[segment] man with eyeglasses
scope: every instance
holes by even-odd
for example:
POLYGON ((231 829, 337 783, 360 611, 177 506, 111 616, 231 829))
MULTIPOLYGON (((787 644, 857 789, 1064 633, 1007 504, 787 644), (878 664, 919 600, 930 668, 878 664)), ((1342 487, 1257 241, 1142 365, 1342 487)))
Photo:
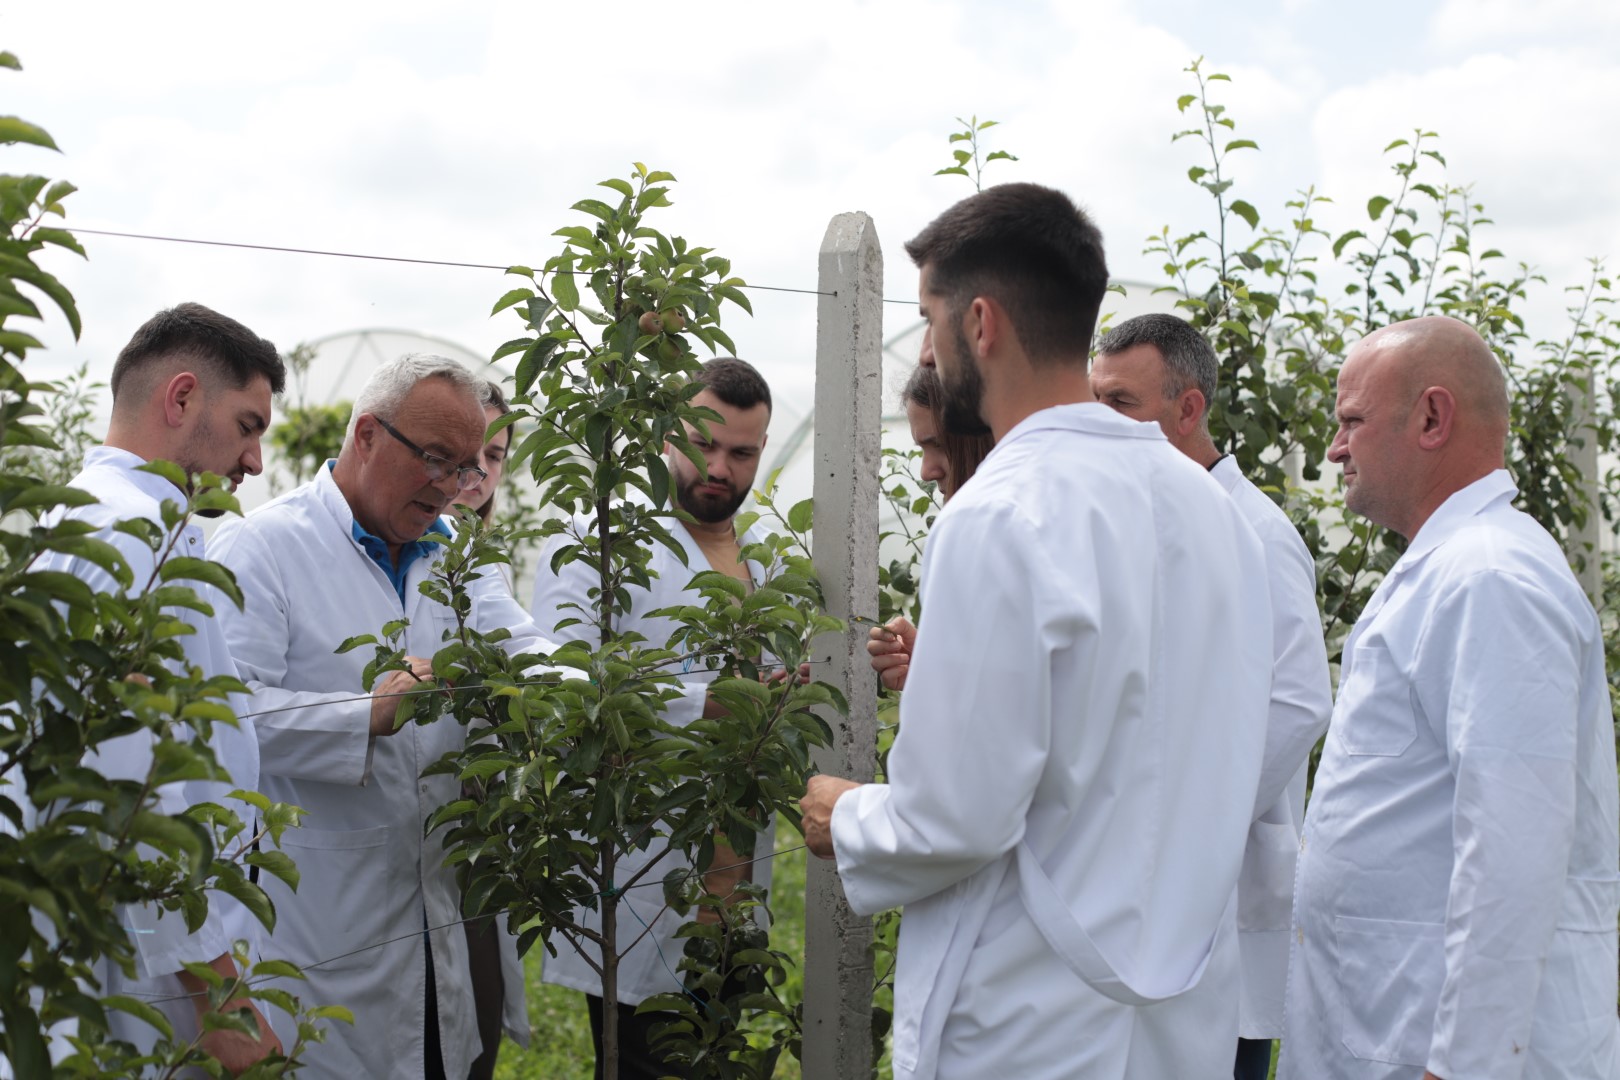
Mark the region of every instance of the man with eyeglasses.
MULTIPOLYGON (((454 776, 422 777, 422 770, 462 744, 466 731, 454 721, 394 728, 400 694, 421 688, 455 613, 419 592, 442 548, 427 535, 450 533, 441 517, 460 490, 477 485, 485 428, 482 382, 454 360, 412 353, 378 368, 357 397, 342 451, 316 478, 219 531, 211 548, 233 570, 245 596, 245 611, 222 614, 226 637, 243 679, 253 688, 264 793, 305 809, 304 827, 288 831, 281 842, 302 873, 297 893, 264 881, 276 905, 275 953, 303 966, 309 980, 295 989, 308 1002, 345 1005, 356 1023, 332 1025, 323 1044, 308 1049, 304 1075, 337 1078, 463 1078, 480 1050, 456 880, 445 864, 441 830, 424 836, 423 821, 460 794, 454 776), (348 637, 375 633, 394 620, 408 620, 402 637, 410 670, 388 673, 368 688, 361 679, 372 650, 335 651, 348 637)), ((511 654, 548 652, 551 646, 494 573, 471 585, 472 621, 479 630, 509 629, 511 654)))

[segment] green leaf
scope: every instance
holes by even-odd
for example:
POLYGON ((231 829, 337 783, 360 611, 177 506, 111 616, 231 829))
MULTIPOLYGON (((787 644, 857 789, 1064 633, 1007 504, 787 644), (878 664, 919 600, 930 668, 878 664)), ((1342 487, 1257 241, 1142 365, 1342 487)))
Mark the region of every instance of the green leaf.
POLYGON ((1391 142, 1385 147, 1383 152, 1386 153, 1394 149, 1408 145, 1408 140, 1404 138, 1400 138, 1391 142))
POLYGON ((1259 215, 1257 210, 1245 200, 1234 200, 1230 205, 1230 210, 1247 222, 1251 229, 1258 228, 1259 215))
POLYGON ((159 579, 166 583, 177 580, 200 582, 214 586, 232 600, 239 609, 243 606, 242 594, 231 571, 221 564, 209 560, 180 556, 167 558, 159 569, 159 579))
MULTIPOLYGON (((508 291, 496 302, 491 311, 492 316, 516 304, 535 297, 534 291, 526 287, 520 287, 508 291)), ((500 354, 496 356, 497 360, 500 354)))
POLYGON ((99 999, 103 1007, 122 1012, 144 1022, 159 1032, 163 1038, 170 1039, 174 1038, 174 1029, 165 1015, 155 1007, 141 1000, 128 996, 115 994, 99 999))
POLYGON ((1196 94, 1183 94, 1177 100, 1177 106, 1178 110, 1183 112, 1198 99, 1196 94))
POLYGON ((59 149, 52 138, 44 129, 13 116, 0 116, 0 143, 14 144, 23 143, 41 146, 53 150, 59 149))
POLYGON ((631 184, 622 178, 610 178, 599 182, 598 186, 607 187, 621 194, 626 198, 633 198, 635 193, 631 184))
POLYGON ((8 511, 39 508, 53 508, 59 506, 76 507, 95 504, 98 500, 92 495, 82 490, 62 485, 35 485, 23 489, 5 504, 8 511))
POLYGON ((1370 219, 1375 221, 1379 219, 1384 210, 1390 205, 1391 201, 1389 198, 1382 196, 1374 196, 1368 201, 1367 208, 1370 219))
POLYGON ((787 515, 787 522, 790 528, 801 534, 810 530, 812 526, 814 509, 813 499, 805 499, 795 504, 789 511, 787 515))
POLYGON ((1365 234, 1359 230, 1351 230, 1342 234, 1334 241, 1332 249, 1335 258, 1340 256, 1344 248, 1351 240, 1359 238, 1364 238, 1365 234))
POLYGON ((551 279, 552 292, 558 307, 565 311, 573 311, 579 307, 579 291, 573 278, 574 266, 574 258, 571 253, 564 257, 551 279))
POLYGON ((1228 142, 1223 151, 1228 153, 1234 150, 1247 148, 1254 149, 1259 149, 1258 145, 1253 140, 1245 139, 1236 139, 1228 142))

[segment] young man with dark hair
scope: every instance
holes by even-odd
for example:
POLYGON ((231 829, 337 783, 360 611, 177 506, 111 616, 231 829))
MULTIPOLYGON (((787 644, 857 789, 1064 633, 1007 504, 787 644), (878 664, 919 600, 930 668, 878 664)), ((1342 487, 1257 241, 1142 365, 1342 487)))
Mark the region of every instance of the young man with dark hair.
POLYGON ((1290 916, 1310 751, 1325 730, 1332 710, 1332 690, 1316 595, 1315 566, 1307 547, 1282 508, 1239 472, 1235 459, 1218 451, 1209 432, 1209 412, 1220 368, 1212 346, 1196 328, 1174 314, 1148 314, 1125 321, 1104 336, 1091 367, 1091 386, 1100 401, 1134 420, 1156 423, 1172 445, 1205 470, 1227 491, 1264 546, 1268 576, 1249 587, 1268 589, 1273 619, 1275 654, 1265 753, 1258 796, 1239 882, 1239 935, 1242 976, 1239 1033, 1234 1080, 1266 1080, 1270 1073, 1273 1040, 1282 1034, 1288 961, 1290 916))
POLYGON ((1236 885, 1260 771, 1271 663, 1270 611, 1244 582, 1264 576, 1260 545, 1219 486, 1154 430, 1093 402, 1086 361, 1107 275, 1098 230, 1061 192, 1028 184, 993 188, 953 206, 907 247, 921 270, 920 303, 929 327, 922 362, 938 368, 952 425, 987 427, 998 441, 973 479, 942 511, 930 536, 923 574, 926 619, 917 636, 886 783, 860 785, 828 775, 812 777, 802 806, 810 850, 835 860, 851 907, 864 914, 904 904, 895 991, 894 1066, 897 1080, 1110 1077, 1116 1080, 1214 1080, 1230 1076, 1237 1023, 1236 885))
MULTIPOLYGON (((678 624, 655 612, 702 600, 687 589, 693 575, 705 568, 735 577, 752 587, 763 579, 763 567, 742 559, 742 547, 765 539, 757 526, 739 538, 733 518, 752 488, 767 437, 772 395, 755 367, 733 357, 709 361, 693 380, 705 386, 691 401, 718 413, 721 420, 709 422, 707 437, 690 424, 686 433, 706 461, 706 474, 673 447, 666 452, 676 504, 696 520, 670 522, 669 529, 685 550, 684 562, 662 544, 654 544, 649 554, 650 589, 630 587, 631 607, 616 625, 621 633, 642 635, 651 647, 662 647, 678 624)), ((675 1018, 668 1012, 637 1012, 637 1004, 654 995, 680 989, 664 962, 679 955, 682 945, 674 936, 684 922, 647 889, 622 895, 617 945, 625 951, 618 971, 620 1074, 626 1080, 646 1080, 679 1075, 653 1048, 652 1030, 675 1018)), ((541 554, 531 610, 535 622, 544 630, 588 607, 596 576, 582 559, 551 570, 553 553, 566 539, 559 538, 541 554)), ((600 976, 568 941, 558 941, 559 954, 546 960, 544 980, 586 993, 600 1077, 603 1003, 600 976)), ((687 660, 680 675, 686 692, 666 708, 666 719, 677 725, 720 715, 707 700, 707 686, 716 674, 687 660)), ((729 896, 740 881, 751 878, 768 886, 770 860, 749 864, 718 842, 712 872, 705 874, 705 887, 717 896, 729 896)), ((648 851, 627 852, 618 865, 621 879, 636 875, 660 850, 655 842, 648 851)), ((579 537, 595 533, 593 513, 575 517, 570 531, 579 537)), ((690 864, 666 854, 653 873, 659 877, 690 864)), ((573 914, 580 923, 600 930, 599 913, 582 907, 573 914)), ((761 850, 770 850, 769 832, 760 840, 761 850)), ((578 625, 559 636, 579 634, 578 625)), ((709 921, 710 908, 696 916, 709 921)))
MULTIPOLYGON (((147 544, 111 527, 120 521, 141 518, 162 527, 162 503, 187 504, 187 493, 139 466, 161 459, 180 465, 188 474, 211 472, 237 483, 261 471, 260 439, 271 419, 272 395, 282 387, 286 371, 274 346, 236 321, 197 304, 187 303, 159 313, 139 329, 120 355, 113 374, 113 413, 104 444, 91 450, 72 486, 96 495, 98 503, 74 510, 70 516, 104 527, 99 537, 119 549, 140 588, 154 577, 154 552, 147 544)), ((230 951, 235 940, 259 941, 262 928, 240 903, 213 891, 204 923, 192 934, 178 915, 139 906, 125 910, 135 954, 134 978, 106 961, 97 966, 101 995, 124 994, 156 1002, 182 1040, 200 1036, 202 1048, 234 1075, 282 1048, 255 1006, 239 1002, 259 1024, 260 1038, 203 1024, 210 1009, 206 983, 183 968, 184 963, 204 963, 229 979, 238 973, 230 951)), ((253 721, 244 717, 237 728, 216 725, 209 744, 232 782, 187 781, 163 786, 156 791, 158 811, 175 817, 201 802, 231 803, 253 834, 254 808, 225 798, 234 787, 252 791, 259 785, 259 761, 253 721)), ((188 660, 207 676, 238 675, 218 620, 181 608, 172 613, 194 631, 181 639, 188 660)), ((110 778, 138 780, 149 774, 153 750, 152 734, 142 731, 110 741, 98 749, 94 766, 110 778)), ((101 593, 121 588, 110 572, 84 558, 53 553, 34 568, 70 572, 101 593)), ((111 1037, 150 1047, 157 1037, 156 1029, 121 1012, 107 1011, 111 1037)), ((170 550, 184 557, 206 558, 201 527, 186 525, 170 550)), ((233 603, 208 585, 187 582, 220 615, 233 603)), ((237 713, 249 711, 245 699, 231 702, 237 713)))

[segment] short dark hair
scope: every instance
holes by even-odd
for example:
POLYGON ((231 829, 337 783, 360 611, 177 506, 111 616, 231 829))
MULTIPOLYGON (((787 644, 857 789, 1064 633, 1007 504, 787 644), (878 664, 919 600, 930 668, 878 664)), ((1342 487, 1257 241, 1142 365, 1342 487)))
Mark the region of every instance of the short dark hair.
POLYGON ((763 402, 768 412, 773 408, 770 388, 757 369, 745 361, 732 357, 722 357, 705 362, 701 370, 690 379, 691 383, 703 386, 715 395, 720 401, 733 408, 749 409, 763 402))
POLYGON ((154 388, 153 379, 146 376, 157 374, 157 366, 165 361, 178 360, 204 368, 210 379, 218 380, 232 389, 242 389, 257 375, 268 379, 272 392, 279 395, 285 388, 286 367, 274 345, 241 323, 197 303, 185 302, 157 313, 137 330, 117 357, 109 383, 116 407, 123 390, 142 398, 154 388))
POLYGON ((1205 400, 1206 413, 1213 404, 1218 381, 1219 363, 1213 348, 1206 338, 1186 320, 1174 314, 1149 313, 1126 320, 1106 333, 1098 346, 1099 355, 1114 355, 1142 345, 1152 345, 1163 358, 1165 373, 1164 393, 1166 398, 1176 398, 1191 386, 1199 389, 1205 400))
POLYGON ((943 412, 943 388, 935 368, 917 365, 901 392, 902 404, 911 403, 928 410, 933 416, 935 428, 950 469, 950 490, 944 492, 946 497, 953 495, 974 474, 995 444, 991 435, 964 435, 956 433, 945 424, 943 412))
POLYGON ((1089 218, 1062 192, 1035 184, 1021 183, 994 186, 959 202, 937 218, 905 246, 915 265, 930 268, 930 291, 947 298, 952 317, 958 320, 976 295, 993 298, 1006 309, 1018 339, 1032 363, 1039 365, 1076 360, 1085 365, 1107 284, 1108 275, 1101 234, 1089 218))

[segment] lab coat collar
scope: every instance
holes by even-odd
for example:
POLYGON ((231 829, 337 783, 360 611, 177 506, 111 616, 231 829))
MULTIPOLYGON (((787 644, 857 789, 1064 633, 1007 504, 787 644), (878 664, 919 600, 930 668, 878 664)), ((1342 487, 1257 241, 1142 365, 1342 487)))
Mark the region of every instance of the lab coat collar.
POLYGON ((1391 576, 1403 574, 1411 567, 1417 565, 1471 520, 1498 502, 1512 499, 1518 492, 1507 469, 1498 469, 1451 494, 1420 528, 1407 550, 1391 570, 1391 576))
POLYGON ((139 467, 148 464, 147 460, 128 450, 108 445, 92 447, 86 454, 83 463, 84 468, 107 468, 126 474, 128 482, 145 494, 159 501, 174 500, 184 507, 189 501, 187 494, 164 478, 154 473, 139 471, 139 467))
POLYGON ((1005 434, 992 451, 992 455, 1002 447, 1037 431, 1046 430, 1065 430, 1105 436, 1167 441, 1157 423, 1135 421, 1098 402, 1082 402, 1048 407, 1026 417, 1005 434))

